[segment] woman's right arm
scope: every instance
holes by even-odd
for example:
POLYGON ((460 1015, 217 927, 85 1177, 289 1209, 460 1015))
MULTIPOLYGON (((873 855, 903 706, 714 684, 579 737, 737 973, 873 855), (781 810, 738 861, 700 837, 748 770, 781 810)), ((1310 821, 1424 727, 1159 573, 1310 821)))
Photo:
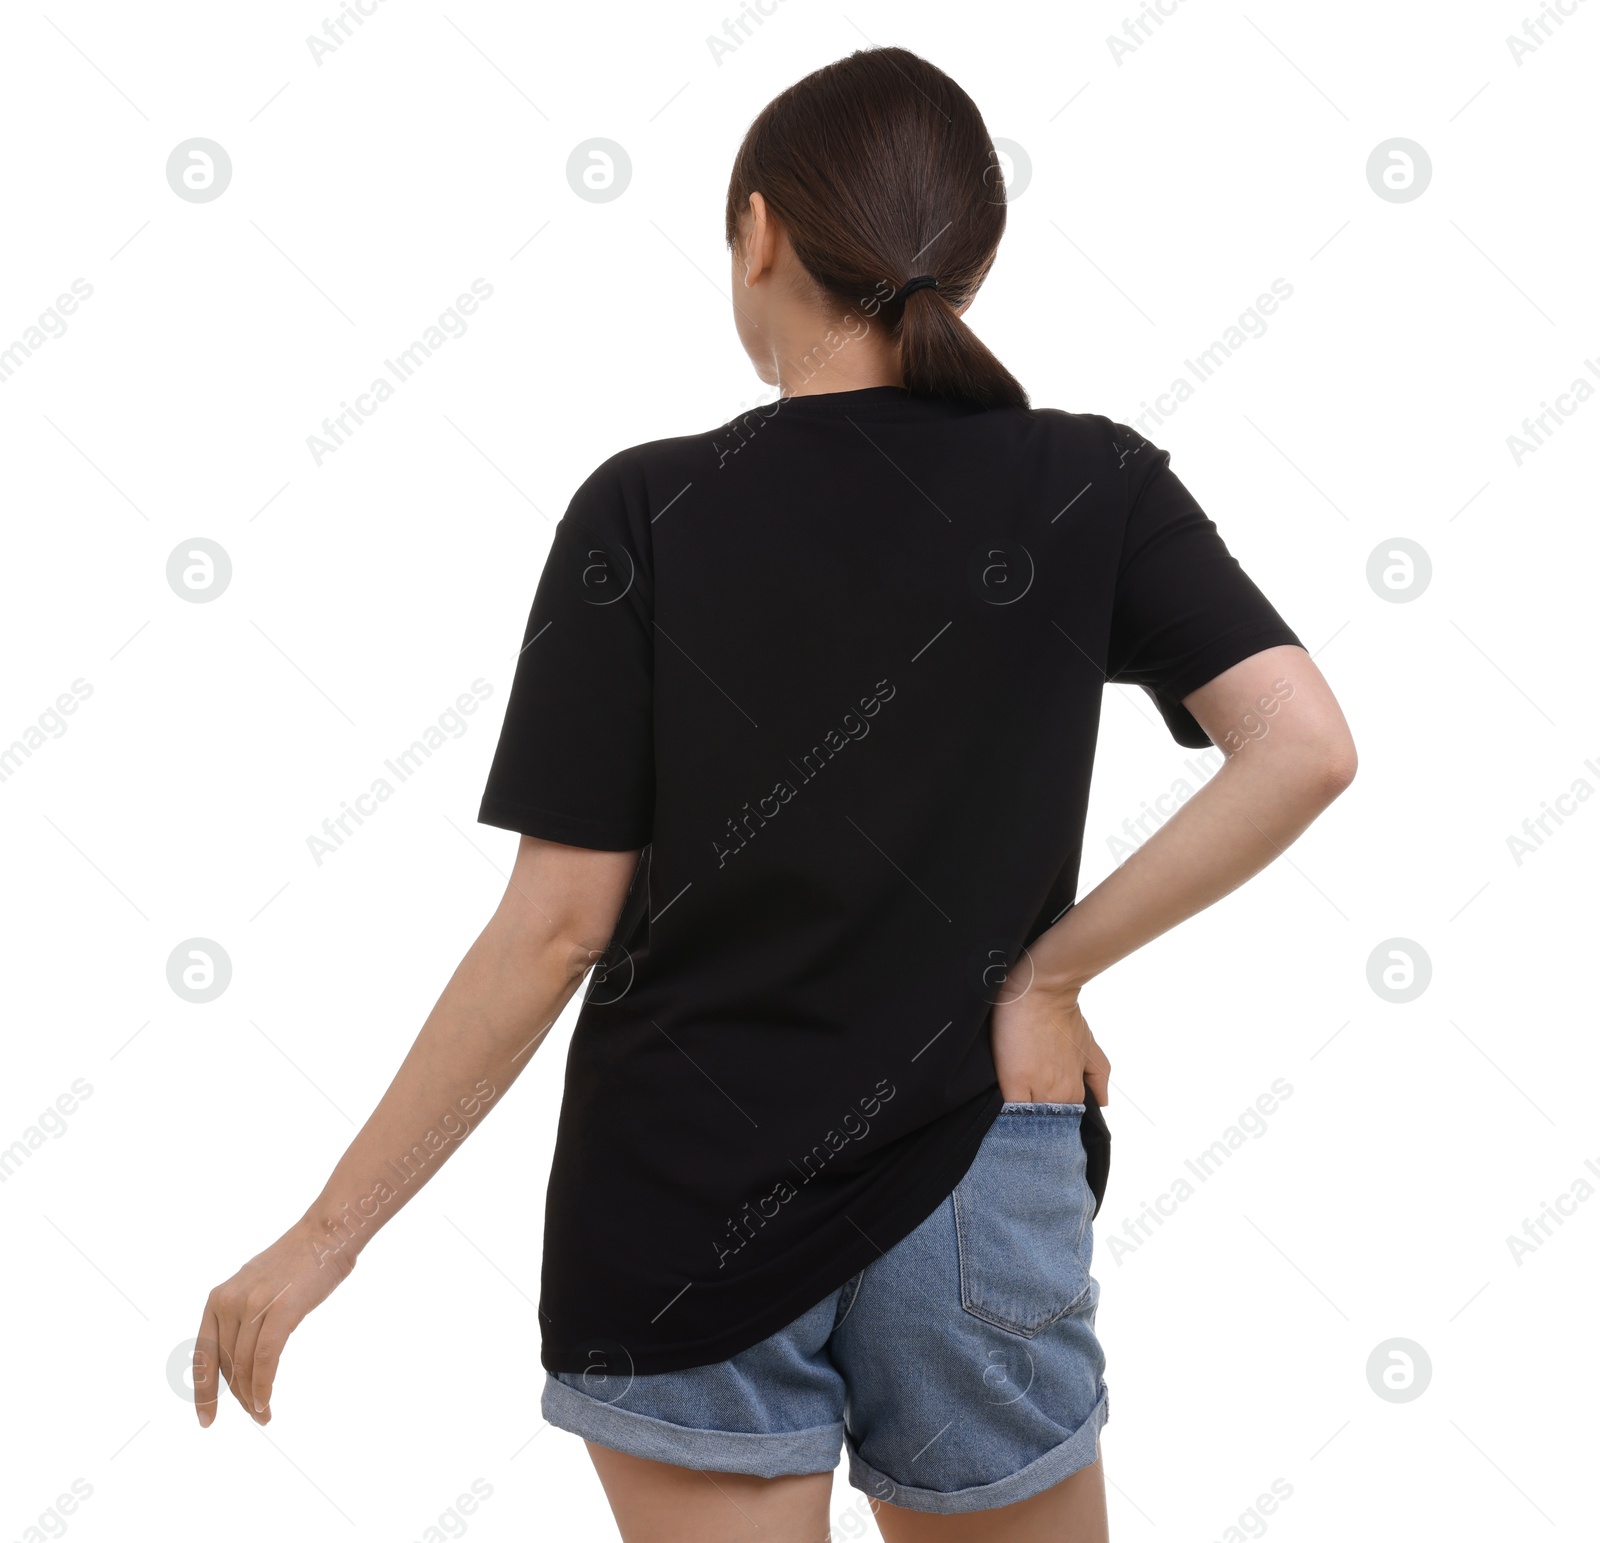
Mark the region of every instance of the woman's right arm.
POLYGON ((1287 645, 1266 649, 1236 664, 1184 699, 1184 705, 1227 758, 1215 775, 1123 863, 1027 948, 991 1018, 991 1037, 1000 1088, 1006 1098, 1019 1101, 1082 1102, 1086 1085, 1098 1103, 1108 1102, 1109 1064, 1090 1032, 1077 1002, 1083 985, 1119 960, 1232 891, 1281 854, 1352 781, 1357 765, 1355 746, 1340 708, 1320 671, 1303 649, 1287 645))
POLYGON ((201 1426, 210 1425, 224 1383, 257 1423, 267 1424, 279 1357, 291 1331, 352 1271, 357 1254, 442 1165, 514 1081, 611 937, 640 854, 573 847, 525 836, 499 907, 456 969, 377 1106, 338 1162, 318 1198, 289 1230, 208 1295, 193 1358, 196 1409, 201 1426))

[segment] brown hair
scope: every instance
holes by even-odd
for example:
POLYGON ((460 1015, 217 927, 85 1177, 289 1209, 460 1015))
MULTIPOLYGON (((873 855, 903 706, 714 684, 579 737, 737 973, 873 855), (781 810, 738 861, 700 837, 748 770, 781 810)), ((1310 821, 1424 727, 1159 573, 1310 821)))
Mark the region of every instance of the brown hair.
POLYGON ((860 50, 803 78, 771 101, 753 121, 736 156, 728 190, 725 234, 731 250, 752 192, 759 191, 785 231, 803 268, 822 289, 877 321, 899 345, 902 376, 909 391, 961 400, 985 407, 1028 407, 1027 393, 955 312, 975 294, 993 262, 1006 220, 1005 192, 996 153, 975 103, 956 83, 934 65, 901 47, 860 50), (892 296, 910 277, 936 275, 939 288, 925 287, 898 301, 892 296))

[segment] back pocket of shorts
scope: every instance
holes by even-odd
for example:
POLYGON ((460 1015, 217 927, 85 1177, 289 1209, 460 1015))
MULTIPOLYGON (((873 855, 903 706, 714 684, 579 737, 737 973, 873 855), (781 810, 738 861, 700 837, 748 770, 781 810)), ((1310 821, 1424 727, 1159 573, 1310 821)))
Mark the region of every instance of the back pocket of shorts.
POLYGON ((952 1193, 958 1249, 961 1304, 966 1312, 1009 1332, 1029 1338, 1072 1309, 1091 1300, 1092 1213, 1095 1200, 1088 1186, 1081 1128, 1083 1105, 1015 1104, 995 1118, 971 1167, 952 1193))

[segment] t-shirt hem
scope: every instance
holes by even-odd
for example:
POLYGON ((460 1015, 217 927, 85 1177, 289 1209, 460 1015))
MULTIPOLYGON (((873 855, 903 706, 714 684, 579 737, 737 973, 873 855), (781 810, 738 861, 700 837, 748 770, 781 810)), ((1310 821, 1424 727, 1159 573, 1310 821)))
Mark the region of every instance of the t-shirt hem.
POLYGON ((480 804, 478 822, 559 843, 599 850, 629 851, 641 848, 650 841, 650 832, 544 809, 493 796, 485 796, 480 804))
MULTIPOLYGON (((1005 1101, 997 1084, 959 1140, 947 1153, 944 1161, 927 1169, 927 1181, 897 1194, 898 1204, 865 1231, 856 1230, 852 1246, 833 1256, 827 1265, 738 1326, 711 1337, 632 1356, 631 1370, 638 1376, 672 1372, 725 1361, 778 1332, 914 1231, 949 1195, 965 1175, 1005 1101)), ((567 1354, 546 1339, 541 1348, 541 1364, 549 1372, 581 1372, 593 1364, 581 1344, 567 1354)))

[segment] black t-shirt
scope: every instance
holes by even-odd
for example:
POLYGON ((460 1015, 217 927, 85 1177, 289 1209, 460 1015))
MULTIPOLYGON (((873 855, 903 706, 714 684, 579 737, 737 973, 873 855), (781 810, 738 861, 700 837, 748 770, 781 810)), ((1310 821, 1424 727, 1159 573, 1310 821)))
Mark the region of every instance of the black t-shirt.
POLYGON ((1101 700, 1107 680, 1144 686, 1180 745, 1210 743, 1180 699, 1250 653, 1299 640, 1245 573, 1157 447, 1101 415, 965 407, 878 387, 782 400, 707 433, 646 443, 610 458, 586 480, 557 527, 533 604, 479 820, 565 844, 644 853, 611 947, 591 977, 571 1043, 547 1205, 540 1316, 546 1369, 667 1371, 723 1360, 778 1330, 914 1229, 959 1182, 1001 1105, 986 1020, 1008 964, 1073 903, 1101 700))

